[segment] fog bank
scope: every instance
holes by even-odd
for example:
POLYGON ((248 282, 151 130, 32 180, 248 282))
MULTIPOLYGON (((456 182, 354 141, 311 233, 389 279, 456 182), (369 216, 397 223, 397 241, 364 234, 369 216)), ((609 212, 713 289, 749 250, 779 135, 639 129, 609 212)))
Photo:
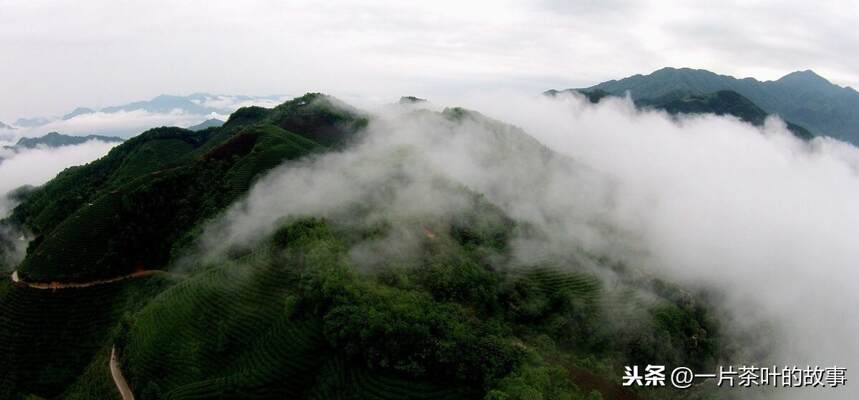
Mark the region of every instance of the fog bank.
POLYGON ((0 176, 0 218, 5 217, 14 205, 12 201, 5 195, 9 192, 24 185, 38 186, 48 181, 64 169, 72 166, 84 164, 94 160, 106 154, 116 143, 109 143, 96 140, 93 140, 77 145, 54 148, 39 147, 31 149, 21 149, 17 151, 5 150, 0 150, 0 176))
MULTIPOLYGON (((692 287, 705 287, 723 294, 734 318, 726 329, 744 329, 768 321, 776 330, 757 339, 774 344, 779 351, 764 362, 791 365, 845 366, 855 372, 859 366, 859 348, 854 336, 859 324, 853 312, 859 304, 856 285, 859 248, 853 243, 859 232, 859 149, 824 137, 807 143, 794 138, 776 118, 759 129, 731 117, 695 116, 675 119, 661 112, 639 111, 626 99, 608 99, 595 106, 576 96, 554 98, 494 94, 461 99, 461 104, 525 129, 535 140, 515 128, 487 122, 479 118, 446 118, 434 113, 386 109, 370 125, 363 141, 347 150, 285 164, 261 179, 247 196, 207 229, 204 242, 209 254, 221 254, 230 247, 251 244, 274 231, 281 217, 335 215, 350 204, 382 200, 384 215, 398 217, 423 217, 459 211, 463 203, 457 192, 438 181, 458 183, 485 197, 517 220, 535 227, 538 234, 514 238, 517 260, 529 264, 541 258, 563 260, 566 254, 580 250, 606 255, 657 276, 692 287), (378 197, 381 188, 389 195, 378 197)), ((837 389, 783 389, 775 392, 776 398, 850 398, 849 387, 837 389)))

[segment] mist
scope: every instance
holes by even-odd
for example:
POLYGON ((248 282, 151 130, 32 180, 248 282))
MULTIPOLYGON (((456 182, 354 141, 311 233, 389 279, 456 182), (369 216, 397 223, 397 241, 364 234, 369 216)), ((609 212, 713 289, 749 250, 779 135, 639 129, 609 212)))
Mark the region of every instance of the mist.
POLYGON ((77 115, 70 118, 46 117, 47 123, 30 127, 18 127, 8 133, 9 136, 26 137, 40 136, 52 132, 75 135, 88 135, 92 134, 114 136, 131 137, 152 128, 163 126, 175 126, 185 128, 198 124, 208 119, 217 119, 225 121, 229 118, 229 114, 239 108, 248 106, 275 107, 283 101, 286 97, 257 97, 222 95, 211 95, 203 100, 195 99, 191 100, 194 104, 216 110, 209 113, 195 112, 179 108, 171 109, 146 109, 139 105, 134 108, 126 104, 127 109, 99 111, 77 115))
MULTIPOLYGON (((765 322, 774 328, 754 338, 777 350, 765 359, 733 360, 740 365, 764 362, 777 365, 844 366, 850 371, 859 367, 859 348, 854 337, 859 321, 852 317, 859 302, 855 289, 859 251, 854 242, 859 230, 859 148, 823 136, 808 143, 795 138, 776 117, 768 119, 764 127, 755 127, 731 117, 705 116, 672 117, 662 112, 637 110, 629 99, 607 99, 596 105, 574 95, 550 98, 499 93, 461 98, 459 104, 524 129, 531 137, 512 126, 499 126, 470 116, 455 122, 438 114, 394 107, 380 107, 361 141, 347 150, 287 163, 260 179, 246 197, 208 227, 203 241, 210 260, 237 246, 249 246, 273 232, 283 218, 320 215, 340 219, 349 205, 377 201, 386 216, 423 218, 460 212, 468 204, 457 191, 440 182, 455 182, 483 195, 513 218, 537 228, 537 234, 513 238, 515 261, 532 265, 541 260, 562 260, 576 249, 609 256, 641 270, 691 288, 704 288, 722 294, 731 316, 725 330, 748 331, 765 322), (381 186, 388 195, 379 196, 381 186)), ((847 389, 776 389, 775 398, 850 398, 847 389)), ((398 230, 395 237, 382 239, 383 245, 371 246, 380 259, 409 252, 411 237, 398 230)), ((352 254, 358 261, 373 257, 373 250, 354 248, 352 254)))
POLYGON ((20 137, 36 137, 52 132, 74 135, 87 135, 94 134, 99 135, 127 137, 134 136, 148 129, 163 126, 189 127, 210 118, 215 118, 225 121, 229 116, 215 113, 207 115, 192 114, 178 110, 167 112, 152 112, 144 110, 109 112, 101 112, 79 115, 67 120, 56 119, 41 126, 16 128, 15 134, 20 137))
MULTIPOLYGON (((548 146, 608 175, 616 183, 615 206, 608 214, 612 224, 633 231, 641 248, 649 255, 627 260, 677 281, 691 285, 714 287, 728 295, 729 308, 739 317, 772 319, 779 328, 770 339, 780 347, 774 362, 789 365, 840 365, 855 370, 859 363, 859 343, 854 339, 859 323, 853 316, 859 302, 855 289, 859 252, 853 240, 859 232, 859 184, 857 148, 829 138, 817 138, 808 144, 793 137, 778 119, 770 119, 762 130, 730 118, 703 116, 684 118, 676 123, 661 112, 637 112, 629 101, 611 100, 594 107, 579 99, 569 97, 557 100, 495 102, 488 99, 474 99, 472 104, 524 127, 548 146)), ((849 396, 845 391, 816 391, 814 395, 849 396)), ((790 395, 806 398, 810 393, 793 391, 778 394, 781 399, 790 395)))
POLYGON ((0 219, 8 215, 15 203, 6 193, 25 185, 38 186, 48 181, 66 168, 87 163, 104 155, 116 144, 93 140, 77 145, 53 148, 39 147, 30 149, 24 148, 16 151, 6 150, 0 151, 0 177, 0 219))

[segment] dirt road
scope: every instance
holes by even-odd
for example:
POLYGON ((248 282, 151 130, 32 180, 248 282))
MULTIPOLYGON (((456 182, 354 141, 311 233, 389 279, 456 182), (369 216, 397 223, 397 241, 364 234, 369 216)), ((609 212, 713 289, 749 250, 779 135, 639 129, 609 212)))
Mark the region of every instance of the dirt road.
POLYGON ((16 285, 21 285, 36 289, 49 289, 54 290, 59 289, 82 288, 90 287, 105 284, 113 283, 127 279, 137 278, 149 276, 161 273, 168 273, 164 271, 154 270, 141 271, 118 277, 106 279, 83 282, 27 282, 21 280, 16 269, 11 275, 12 282, 16 285))
POLYGON ((109 365, 112 378, 123 400, 134 400, 134 396, 123 375, 116 359, 116 351, 115 347, 112 347, 109 365))

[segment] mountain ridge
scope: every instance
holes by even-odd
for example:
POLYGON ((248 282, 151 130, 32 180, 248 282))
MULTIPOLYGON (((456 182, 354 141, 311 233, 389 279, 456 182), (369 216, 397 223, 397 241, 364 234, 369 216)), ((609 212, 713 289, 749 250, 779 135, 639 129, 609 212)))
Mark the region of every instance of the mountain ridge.
POLYGON ((761 81, 754 78, 737 78, 701 69, 664 67, 646 75, 638 74, 620 79, 606 81, 586 88, 567 90, 591 91, 600 90, 612 95, 624 95, 628 92, 634 101, 651 100, 676 92, 692 95, 703 95, 724 90, 731 90, 747 98, 767 113, 779 115, 785 120, 802 126, 817 134, 825 135, 859 145, 859 92, 851 88, 835 85, 811 70, 795 71, 775 80, 761 81))
POLYGON ((15 145, 10 147, 34 148, 41 145, 49 147, 59 147, 71 145, 81 144, 91 140, 97 140, 107 142, 122 142, 125 140, 118 137, 110 136, 96 135, 78 136, 61 134, 57 132, 51 132, 43 136, 30 138, 20 138, 15 145))

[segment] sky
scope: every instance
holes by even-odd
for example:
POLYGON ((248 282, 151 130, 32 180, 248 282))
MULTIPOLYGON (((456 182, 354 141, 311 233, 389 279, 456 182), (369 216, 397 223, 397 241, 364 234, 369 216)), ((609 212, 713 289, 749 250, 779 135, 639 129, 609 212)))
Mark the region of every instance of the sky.
POLYGON ((20 117, 63 114, 78 106, 101 107, 168 94, 203 92, 258 95, 277 94, 299 95, 309 91, 322 91, 347 99, 391 100, 407 94, 442 100, 494 88, 536 93, 551 88, 581 87, 638 73, 647 73, 665 66, 703 68, 740 77, 775 79, 794 70, 812 69, 839 85, 859 87, 859 37, 853 32, 859 11, 850 1, 694 1, 560 0, 514 1, 510 0, 409 2, 372 0, 342 1, 107 1, 0 0, 0 114, 0 121, 10 122, 20 117))

